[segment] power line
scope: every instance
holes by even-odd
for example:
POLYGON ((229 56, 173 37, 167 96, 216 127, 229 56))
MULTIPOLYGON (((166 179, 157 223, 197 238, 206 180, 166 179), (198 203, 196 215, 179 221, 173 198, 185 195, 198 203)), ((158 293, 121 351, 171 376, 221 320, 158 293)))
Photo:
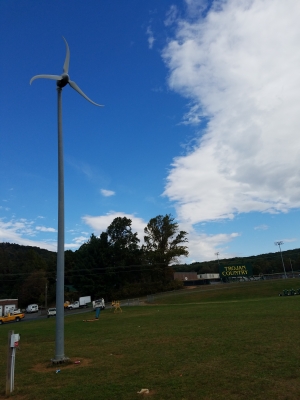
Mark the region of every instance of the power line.
MULTIPOLYGON (((156 268, 164 269, 168 268, 172 268, 172 266, 165 265, 164 263, 157 263, 152 265, 148 264, 144 264, 124 266, 104 267, 85 268, 75 269, 72 270, 72 276, 76 276, 76 273, 83 272, 93 273, 93 271, 102 273, 111 272, 120 272, 124 273, 152 271, 156 268), (136 268, 138 267, 139 269, 130 270, 126 271, 126 269, 132 268, 136 268)), ((7 273, 1 273, 0 271, 0 276, 4 278, 14 276, 18 277, 25 276, 29 276, 36 272, 44 272, 47 277, 52 276, 56 276, 55 272, 50 273, 44 270, 36 270, 29 272, 7 273)), ((71 276, 68 273, 64 276, 69 277, 71 276)))

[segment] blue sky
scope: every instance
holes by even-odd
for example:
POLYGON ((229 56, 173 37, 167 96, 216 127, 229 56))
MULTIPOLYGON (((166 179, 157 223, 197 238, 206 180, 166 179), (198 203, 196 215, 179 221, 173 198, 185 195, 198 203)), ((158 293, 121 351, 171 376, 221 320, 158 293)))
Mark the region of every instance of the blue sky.
POLYGON ((300 248, 299 235, 300 180, 300 115, 299 111, 300 55, 300 4, 292 0, 233 0, 208 2, 204 0, 116 0, 28 1, 2 0, 0 4, 1 91, 0 156, 0 241, 36 246, 55 251, 57 236, 57 96, 54 81, 38 79, 29 85, 30 78, 38 74, 61 74, 65 56, 64 35, 70 47, 70 77, 92 100, 106 106, 102 108, 95 107, 68 86, 63 89, 63 114, 65 181, 65 248, 75 250, 93 234, 100 235, 117 215, 132 218, 132 225, 142 241, 144 228, 149 220, 157 215, 171 213, 189 235, 190 257, 181 261, 189 262, 215 259, 218 251, 221 258, 253 255, 277 251, 273 241, 283 240, 282 250, 300 248))

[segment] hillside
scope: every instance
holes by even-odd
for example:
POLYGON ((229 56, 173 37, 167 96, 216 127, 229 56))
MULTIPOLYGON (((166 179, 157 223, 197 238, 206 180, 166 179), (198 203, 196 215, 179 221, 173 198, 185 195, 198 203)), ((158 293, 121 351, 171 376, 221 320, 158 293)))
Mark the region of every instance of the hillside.
MULTIPOLYGON (((97 297, 107 297, 116 296, 120 298, 129 298, 171 289, 175 282, 171 282, 172 272, 170 268, 169 274, 170 281, 168 285, 160 279, 166 273, 162 270, 156 270, 149 266, 133 265, 127 267, 117 266, 113 269, 107 264, 110 259, 102 257, 101 248, 97 254, 88 253, 83 257, 80 251, 73 252, 68 249, 65 253, 65 284, 74 286, 83 296, 87 293, 97 297)), ((49 301, 55 301, 56 265, 56 253, 41 248, 8 243, 0 243, 0 298, 17 297, 23 302, 38 302, 43 303, 45 299, 45 288, 47 284, 47 295, 49 301)), ((281 273, 283 269, 279 251, 260 255, 242 258, 220 259, 220 264, 238 263, 251 263, 254 275, 262 274, 281 273)), ((171 266, 174 271, 193 271, 200 273, 218 272, 218 260, 199 262, 171 266)), ((295 249, 282 252, 285 265, 287 272, 300 270, 300 249, 295 249)), ((86 246, 82 246, 84 251, 86 246)))
MULTIPOLYGON (((280 253, 278 252, 262 254, 248 257, 238 257, 219 260, 220 264, 235 264, 248 263, 252 264, 254 275, 263 274, 268 274, 282 272, 283 268, 280 253)), ((176 271, 194 271, 198 273, 207 273, 218 272, 218 260, 211 260, 213 261, 197 262, 189 264, 174 265, 173 268, 176 271)), ((288 273, 292 268, 295 272, 300 270, 300 248, 291 250, 282 251, 282 254, 286 270, 288 273)))

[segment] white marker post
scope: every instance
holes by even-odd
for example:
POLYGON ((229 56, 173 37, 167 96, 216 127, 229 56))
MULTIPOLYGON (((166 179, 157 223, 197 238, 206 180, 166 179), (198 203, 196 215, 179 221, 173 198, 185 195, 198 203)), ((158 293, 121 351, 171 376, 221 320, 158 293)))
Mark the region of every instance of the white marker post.
POLYGON ((19 344, 20 336, 19 334, 14 334, 14 331, 9 331, 8 338, 8 348, 7 369, 6 390, 6 395, 9 395, 14 389, 14 378, 15 362, 15 358, 16 348, 17 348, 19 344))

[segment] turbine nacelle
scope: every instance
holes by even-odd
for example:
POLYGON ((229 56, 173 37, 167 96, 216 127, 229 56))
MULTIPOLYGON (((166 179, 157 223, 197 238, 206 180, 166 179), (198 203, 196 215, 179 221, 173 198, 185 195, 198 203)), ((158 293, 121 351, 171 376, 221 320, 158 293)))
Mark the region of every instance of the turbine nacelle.
POLYGON ((31 77, 30 84, 36 79, 44 78, 45 79, 56 80, 57 85, 57 89, 58 88, 62 89, 64 87, 68 84, 81 95, 87 100, 93 104, 100 107, 103 107, 103 105, 98 104, 93 101, 85 95, 85 94, 78 86, 75 82, 71 81, 69 76, 68 73, 70 56, 70 52, 68 44, 65 38, 63 37, 64 42, 65 40, 66 48, 66 56, 63 68, 63 72, 62 75, 37 75, 32 78, 31 77))
POLYGON ((57 80, 57 87, 62 88, 66 86, 70 81, 69 75, 67 73, 63 73, 60 80, 57 80))

